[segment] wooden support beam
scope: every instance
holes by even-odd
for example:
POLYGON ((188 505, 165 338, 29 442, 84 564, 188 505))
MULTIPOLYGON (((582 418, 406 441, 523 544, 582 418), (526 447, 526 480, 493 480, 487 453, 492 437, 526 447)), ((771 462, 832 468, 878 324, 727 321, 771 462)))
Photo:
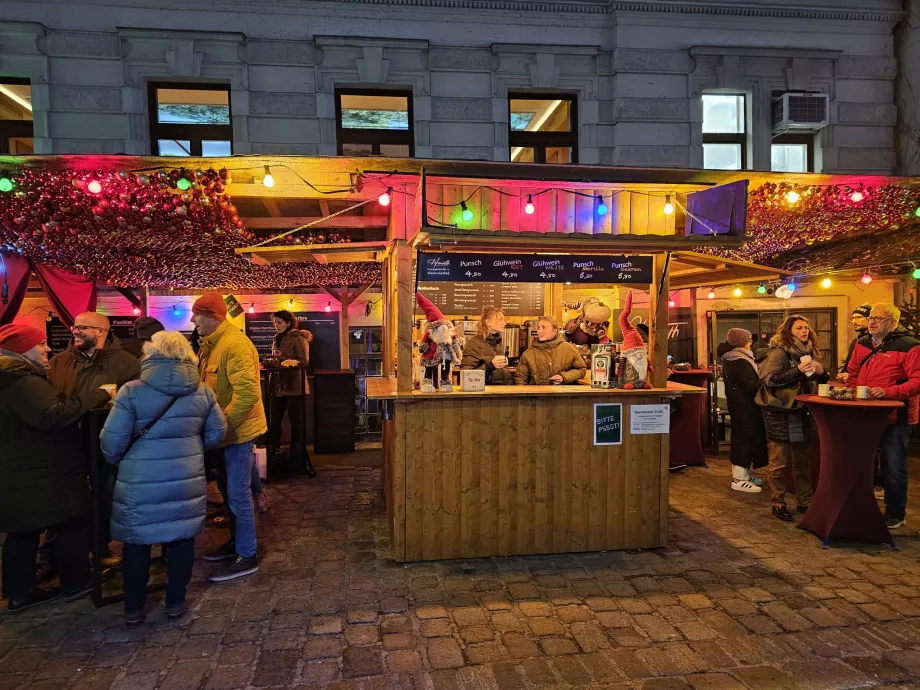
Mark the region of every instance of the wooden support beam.
POLYGON ((321 212, 322 216, 329 216, 331 212, 329 206, 328 201, 324 199, 320 199, 318 202, 321 212))
POLYGON ((387 216, 359 216, 341 215, 327 220, 323 217, 246 217, 242 219, 246 228, 250 230, 288 230, 300 227, 309 223, 314 223, 310 229, 316 228, 323 229, 382 229, 387 227, 388 221, 387 216))
POLYGON ((650 289, 650 332, 649 355, 650 363, 653 368, 652 379, 653 386, 657 388, 664 388, 667 384, 668 324, 669 278, 665 270, 667 254, 654 254, 653 261, 653 282, 650 289))
POLYGON ((412 341, 413 313, 413 304, 414 300, 412 279, 413 257, 414 251, 403 240, 399 240, 395 252, 396 265, 394 275, 396 282, 397 322, 397 392, 411 392, 413 388, 412 341))
POLYGON ((392 313, 395 309, 395 302, 392 298, 391 258, 388 253, 382 264, 382 302, 381 306, 382 320, 383 373, 384 378, 392 377, 395 370, 394 361, 395 346, 395 336, 392 326, 392 313))
POLYGON ((358 287, 351 297, 351 303, 352 303, 370 289, 373 285, 370 283, 366 283, 359 286, 358 287))
POLYGON ((346 369, 350 369, 349 344, 349 323, 348 308, 352 300, 349 294, 349 289, 347 285, 342 285, 340 292, 341 315, 340 316, 340 354, 341 368, 346 369))
POLYGON ((319 286, 322 290, 331 296, 337 301, 341 303, 342 299, 341 294, 333 289, 325 286, 319 286))
POLYGON ((269 198, 264 198, 262 202, 267 211, 272 218, 279 218, 283 216, 276 200, 269 198))

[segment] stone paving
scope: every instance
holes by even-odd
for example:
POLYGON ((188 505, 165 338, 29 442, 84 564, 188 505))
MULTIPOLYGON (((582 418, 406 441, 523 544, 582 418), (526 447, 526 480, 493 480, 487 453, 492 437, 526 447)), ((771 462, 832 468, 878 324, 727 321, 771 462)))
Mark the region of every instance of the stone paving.
MULTIPOLYGON (((920 540, 914 527, 897 539, 899 548, 839 546, 823 550, 815 537, 769 517, 769 497, 731 492, 728 465, 723 459, 672 478, 670 547, 653 551, 490 559, 399 565, 390 561, 379 465, 323 467, 315 481, 302 478, 268 486, 273 508, 258 521, 263 565, 258 576, 223 585, 209 585, 205 579, 213 565, 198 560, 190 593, 191 614, 179 623, 167 623, 159 600, 142 628, 130 631, 120 621, 120 605, 96 611, 88 600, 38 609, 15 616, 0 612, 0 689, 226 690, 241 688, 326 688, 338 690, 509 690, 539 688, 641 688, 660 690, 692 688, 850 688, 878 686, 920 689, 920 540)), ((209 528, 198 549, 219 543, 227 532, 209 528)), ((913 491, 909 515, 920 515, 920 495, 913 491)))

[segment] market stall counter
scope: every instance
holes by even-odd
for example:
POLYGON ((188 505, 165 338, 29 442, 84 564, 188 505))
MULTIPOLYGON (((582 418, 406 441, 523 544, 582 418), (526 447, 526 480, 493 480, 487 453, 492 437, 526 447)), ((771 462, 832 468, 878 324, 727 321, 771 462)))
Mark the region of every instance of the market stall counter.
POLYGON ((480 392, 398 392, 395 379, 368 381, 368 398, 387 400, 384 425, 385 486, 395 561, 408 561, 661 547, 667 543, 669 430, 669 402, 680 395, 704 395, 706 390, 669 382, 668 387, 641 390, 597 389, 588 384, 545 386, 491 386, 480 392))

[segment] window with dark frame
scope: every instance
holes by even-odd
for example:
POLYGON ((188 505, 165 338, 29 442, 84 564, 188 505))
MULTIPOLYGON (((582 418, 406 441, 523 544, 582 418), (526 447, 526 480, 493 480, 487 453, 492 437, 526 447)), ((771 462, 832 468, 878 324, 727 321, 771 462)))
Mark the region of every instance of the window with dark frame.
POLYGON ((414 135, 413 94, 408 90, 360 89, 344 89, 335 90, 337 151, 339 155, 355 156, 414 157, 414 135))
POLYGON ((0 154, 9 155, 30 155, 34 153, 34 144, 33 140, 34 132, 30 80, 26 78, 0 77, 0 154))
POLYGON ((565 164, 578 163, 577 100, 574 95, 555 94, 509 93, 509 141, 511 162, 565 164))
POLYGON ((217 84, 183 84, 163 82, 149 82, 148 95, 151 147, 153 156, 232 156, 232 128, 229 85, 217 84))
POLYGON ((702 129, 703 133, 703 169, 728 170, 739 170, 748 168, 747 158, 746 99, 745 94, 735 93, 710 93, 702 95, 703 115, 702 129))
POLYGON ((788 133, 773 137, 771 147, 771 171, 776 172, 799 173, 814 172, 814 146, 815 136, 811 133, 788 133))

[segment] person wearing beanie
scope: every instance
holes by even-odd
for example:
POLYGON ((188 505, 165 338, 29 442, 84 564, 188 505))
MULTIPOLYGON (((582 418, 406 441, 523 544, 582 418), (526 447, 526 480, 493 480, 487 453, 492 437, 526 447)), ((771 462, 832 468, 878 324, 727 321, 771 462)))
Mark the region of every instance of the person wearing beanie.
POLYGON ((97 387, 70 397, 61 396, 47 378, 49 349, 44 332, 25 325, 11 324, 0 328, 0 531, 6 534, 2 552, 2 588, 10 612, 17 612, 65 596, 69 601, 79 598, 91 592, 89 557, 91 504, 78 421, 91 409, 102 406, 110 400, 109 393, 97 387), (36 580, 36 559, 41 533, 50 527, 57 536, 54 542, 61 583, 59 588, 44 590, 38 588, 36 580))
POLYGON ((151 340, 154 334, 166 330, 160 321, 152 317, 142 316, 137 319, 133 324, 133 328, 135 333, 135 338, 122 341, 122 348, 133 356, 140 360, 143 355, 143 345, 151 340))
POLYGON ((224 582, 257 572, 259 568, 251 478, 255 439, 268 430, 261 391, 258 353, 254 345, 241 331, 226 320, 227 310, 222 295, 210 291, 194 301, 191 320, 199 334, 199 373, 202 381, 213 390, 228 422, 228 432, 216 451, 219 487, 230 516, 230 541, 203 557, 210 561, 230 561, 208 578, 213 582, 224 582))
POLYGON ((762 414, 754 399, 760 387, 760 377, 752 350, 753 337, 750 331, 739 328, 731 328, 727 334, 727 341, 719 346, 718 353, 721 359, 724 388, 731 421, 731 444, 730 457, 732 465, 732 476, 731 489, 748 493, 759 493, 762 489, 762 480, 754 478, 750 473, 751 469, 767 466, 766 438, 762 414))
POLYGON ((860 305, 852 312, 850 321, 853 328, 856 333, 856 337, 850 342, 847 354, 839 370, 838 379, 846 383, 849 377, 848 370, 848 365, 853 355, 857 342, 862 338, 868 335, 868 329, 869 325, 868 320, 872 308, 871 304, 865 303, 860 305))

